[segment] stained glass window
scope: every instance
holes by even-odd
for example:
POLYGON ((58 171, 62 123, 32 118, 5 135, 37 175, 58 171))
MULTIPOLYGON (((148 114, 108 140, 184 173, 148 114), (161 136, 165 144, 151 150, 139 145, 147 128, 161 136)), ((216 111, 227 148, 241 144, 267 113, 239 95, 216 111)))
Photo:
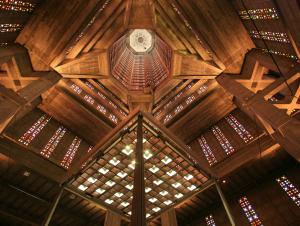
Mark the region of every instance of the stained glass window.
POLYGON ((34 139, 42 130, 47 124, 50 121, 51 117, 45 114, 44 114, 19 138, 18 141, 27 146, 31 143, 34 139))
POLYGON ((82 140, 76 136, 73 140, 70 146, 69 147, 67 152, 63 158, 63 159, 60 164, 65 168, 68 169, 72 162, 74 158, 82 140))
POLYGON ((30 12, 34 10, 35 4, 26 1, 16 0, 0 0, 0 10, 12 11, 21 12, 30 12))
POLYGON ((253 9, 247 10, 249 11, 243 10, 239 11, 239 16, 240 14, 241 19, 248 20, 248 19, 259 20, 280 19, 279 18, 278 14, 275 8, 263 8, 259 9, 253 9))
POLYGON ((53 135, 45 146, 40 153, 42 155, 47 158, 51 157, 50 156, 53 152, 65 134, 67 130, 67 129, 62 126, 60 126, 53 135))
POLYGON ((239 203, 243 210, 243 211, 251 225, 252 226, 263 226, 263 225, 258 216, 256 212, 248 200, 245 196, 239 199, 239 203))
POLYGON ((211 129, 214 135, 223 149, 226 153, 227 155, 232 154, 235 150, 223 133, 219 127, 217 126, 213 126, 212 129, 211 129))
POLYGON ((286 193, 293 201, 296 205, 300 207, 300 193, 298 189, 291 183, 289 179, 288 180, 285 176, 283 176, 279 178, 278 177, 277 181, 281 187, 286 193))
POLYGON ((209 163, 209 165, 213 165, 213 164, 217 163, 217 161, 214 155, 205 138, 203 137, 205 136, 200 136, 202 137, 198 138, 198 141, 206 158, 209 163))
POLYGON ((262 39, 270 41, 282 42, 286 43, 290 43, 289 39, 287 34, 282 32, 277 32, 263 31, 259 31, 253 30, 249 32, 251 37, 258 39, 262 39))
POLYGON ((226 117, 225 118, 228 123, 235 131, 244 141, 246 143, 250 142, 253 138, 253 137, 245 128, 232 114, 231 114, 226 117))
POLYGON ((13 24, 8 23, 4 24, 0 24, 0 32, 2 33, 11 32, 15 32, 20 31, 23 26, 22 24, 13 24))
POLYGON ((299 58, 297 56, 292 54, 279 51, 273 50, 272 49, 268 50, 263 48, 264 49, 260 49, 265 53, 270 53, 275 55, 282 56, 296 60, 299 58))
POLYGON ((205 218, 207 226, 216 226, 215 221, 214 223, 214 219, 212 215, 210 215, 205 218))

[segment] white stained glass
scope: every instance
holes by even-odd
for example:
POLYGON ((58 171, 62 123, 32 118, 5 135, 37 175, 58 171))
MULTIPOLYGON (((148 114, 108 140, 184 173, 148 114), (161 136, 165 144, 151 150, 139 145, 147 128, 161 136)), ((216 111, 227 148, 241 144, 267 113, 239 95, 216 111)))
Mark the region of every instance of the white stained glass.
POLYGON ((159 171, 159 168, 155 166, 153 166, 148 170, 151 171, 153 173, 155 173, 159 171))
POLYGON ((129 203, 127 202, 123 202, 120 204, 124 207, 130 206, 129 205, 129 203))
POLYGON ((179 193, 174 196, 178 199, 179 199, 183 197, 183 194, 179 193))
POLYGON ((168 205, 172 204, 172 201, 171 200, 168 200, 164 201, 165 206, 166 205, 168 205))
POLYGON ((168 172, 166 173, 171 177, 175 175, 176 173, 177 175, 177 172, 173 170, 171 170, 168 172))
POLYGON ((134 160, 129 164, 129 168, 133 169, 134 171, 135 167, 135 160, 134 160))
POLYGON ((159 185, 162 183, 163 183, 163 181, 159 179, 155 180, 154 179, 153 183, 158 186, 159 185))
POLYGON ((146 193, 150 192, 152 189, 150 187, 146 187, 145 190, 146 193))
POLYGON ((153 198, 155 197, 151 198, 148 200, 152 203, 156 202, 157 200, 157 198, 153 198))
POLYGON ((127 189, 132 190, 133 189, 133 185, 131 184, 129 184, 125 186, 127 189))
POLYGON ((115 182, 110 180, 111 181, 107 181, 105 184, 111 187, 115 185, 116 183, 115 182))
POLYGON ((167 165, 168 163, 172 162, 172 159, 167 156, 165 156, 161 161, 165 164, 167 165))
POLYGON ((196 189, 196 186, 194 185, 192 185, 187 188, 191 191, 192 191, 196 189))
POLYGON ((79 185, 78 189, 84 191, 88 188, 87 186, 83 185, 79 185))
POLYGON ((123 150, 122 148, 122 153, 126 154, 128 157, 133 151, 133 150, 128 144, 123 150))
POLYGON ((194 177, 190 174, 186 175, 183 177, 187 180, 189 180, 193 178, 194 177))
POLYGON ((110 204, 112 204, 114 201, 110 199, 106 199, 105 202, 105 203, 110 204))
POLYGON ((157 212, 161 210, 161 208, 157 207, 156 207, 152 209, 154 212, 157 212))
POLYGON ((178 182, 176 182, 171 185, 175 188, 181 187, 180 186, 182 185, 178 182))
POLYGON ((118 193, 115 193, 115 196, 119 198, 123 196, 124 194, 120 192, 116 192, 118 193))
POLYGON ((121 178, 125 178, 127 175, 127 173, 126 173, 122 171, 118 173, 117 176, 119 176, 121 178))
POLYGON ((88 178, 88 182, 93 183, 94 183, 98 180, 96 178, 90 177, 88 178))
POLYGON ((149 150, 145 150, 143 155, 146 160, 147 160, 153 156, 151 152, 149 150))
POLYGON ((109 163, 115 166, 119 164, 121 162, 115 157, 109 161, 109 163))
POLYGON ((146 218, 149 218, 151 216, 148 212, 146 215, 146 218))
POLYGON ((106 191, 103 189, 99 188, 95 190, 97 191, 96 192, 100 194, 102 194, 106 191))
POLYGON ((165 196, 169 193, 166 191, 161 191, 159 194, 163 196, 165 196))
POLYGON ((101 168, 97 171, 103 174, 106 174, 109 170, 103 167, 104 168, 101 168))

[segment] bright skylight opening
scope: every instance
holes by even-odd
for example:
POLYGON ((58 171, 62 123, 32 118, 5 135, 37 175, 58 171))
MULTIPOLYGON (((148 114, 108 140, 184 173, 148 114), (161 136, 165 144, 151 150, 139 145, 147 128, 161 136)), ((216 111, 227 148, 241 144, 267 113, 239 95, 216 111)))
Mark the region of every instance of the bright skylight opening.
POLYGON ((156 207, 152 209, 154 212, 157 212, 161 210, 161 208, 157 207, 156 207))
POLYGON ((152 189, 150 187, 146 187, 145 190, 146 193, 150 192, 152 189))

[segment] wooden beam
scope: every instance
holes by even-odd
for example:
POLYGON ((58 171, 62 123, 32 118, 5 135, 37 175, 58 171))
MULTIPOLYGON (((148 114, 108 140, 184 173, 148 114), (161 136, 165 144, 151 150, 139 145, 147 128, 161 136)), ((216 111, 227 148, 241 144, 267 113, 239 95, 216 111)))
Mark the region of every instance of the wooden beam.
POLYGON ((7 137, 1 137, 0 140, 0 152, 5 155, 19 163, 45 176, 56 182, 61 182, 63 177, 66 172, 64 169, 58 166, 50 161, 43 158, 29 149, 25 147, 13 140, 7 137))
POLYGON ((140 113, 138 116, 137 133, 137 141, 135 151, 135 160, 134 179, 133 198, 132 203, 132 207, 131 226, 146 226, 146 217, 145 194, 145 187, 144 170, 143 143, 143 117, 140 113))
POLYGON ((178 226, 176 217, 176 213, 174 208, 172 208, 167 211, 161 214, 161 220, 162 226, 178 226))
POLYGON ((291 155, 298 161, 300 162, 300 123, 297 119, 291 118, 270 103, 264 100, 260 95, 256 95, 252 92, 243 86, 232 79, 227 74, 223 74, 218 76, 216 80, 222 87, 233 95, 238 103, 239 106, 244 106, 240 108, 243 110, 244 108, 249 109, 244 112, 251 118, 255 121, 258 119, 262 119, 263 120, 272 127, 277 134, 277 138, 280 137, 280 139, 275 140, 291 155))
POLYGON ((121 226, 121 222, 122 218, 121 219, 120 215, 116 214, 113 212, 109 210, 108 210, 106 214, 104 226, 121 226))

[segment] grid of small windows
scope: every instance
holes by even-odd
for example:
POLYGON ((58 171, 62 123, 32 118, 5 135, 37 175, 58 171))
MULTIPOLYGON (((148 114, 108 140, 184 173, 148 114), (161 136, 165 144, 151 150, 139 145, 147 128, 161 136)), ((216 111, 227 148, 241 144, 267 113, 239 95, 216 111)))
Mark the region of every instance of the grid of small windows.
POLYGON ((42 130, 47 124, 50 121, 51 117, 45 114, 44 114, 19 138, 18 141, 27 146, 31 143, 34 139, 42 130))
POLYGON ((189 29, 194 35, 196 39, 202 47, 204 47, 207 53, 210 57, 212 57, 212 53, 206 48, 205 48, 204 44, 200 38, 197 31, 192 27, 185 16, 180 10, 174 3, 171 3, 173 9, 183 21, 187 29, 189 29))
MULTIPOLYGON (((108 100, 108 104, 113 107, 113 108, 118 110, 123 116, 127 116, 126 112, 125 112, 108 98, 103 94, 101 92, 97 91, 95 87, 88 81, 85 81, 85 85, 91 90, 104 100, 107 102, 108 100)), ((101 107, 104 108, 104 106, 101 107)), ((97 108, 99 111, 98 107, 97 108)), ((106 112, 106 109, 105 110, 106 112)))
POLYGON ((225 118, 228 123, 235 131, 244 141, 246 143, 250 142, 253 138, 253 137, 245 128, 232 114, 231 114, 226 117, 225 118))
MULTIPOLYGON (((115 124, 119 123, 118 122, 118 117, 112 113, 109 112, 107 108, 100 104, 91 96, 84 91, 77 85, 71 82, 68 82, 69 86, 72 90, 74 92, 78 95, 82 97, 83 97, 83 99, 106 117, 115 124)), ((98 95, 102 98, 106 100, 106 97, 102 94, 98 92, 98 95)))
POLYGON ((298 189, 284 176, 283 176, 279 178, 278 177, 277 181, 280 185, 282 188, 293 201, 296 205, 300 207, 300 193, 298 189))
POLYGON ((12 11, 21 12, 32 12, 34 10, 35 4, 29 2, 17 0, 0 0, 0 10, 12 11))
POLYGON ((274 8, 260 8, 262 9, 257 9, 243 10, 239 11, 239 16, 240 14, 241 19, 246 20, 250 19, 257 20, 262 20, 275 19, 279 19, 279 17, 276 9, 274 8))
POLYGON ((205 136, 200 136, 202 137, 198 138, 198 141, 207 160, 210 166, 215 165, 213 164, 217 163, 217 161, 212 151, 205 138, 203 137, 205 136))
POLYGON ((249 31, 251 37, 259 39, 262 39, 270 41, 282 42, 286 43, 290 43, 289 39, 287 34, 282 32, 278 32, 262 31, 251 30, 250 33, 249 31))
MULTIPOLYGON (((177 105, 175 109, 172 112, 172 113, 167 114, 163 119, 163 123, 165 124, 169 121, 176 115, 180 112, 186 107, 192 103, 198 98, 205 92, 207 91, 208 86, 206 85, 202 85, 192 94, 187 97, 183 103, 177 105)), ((195 82, 192 82, 187 86, 180 92, 171 100, 164 106, 164 109, 166 109, 171 105, 180 97, 187 91, 192 88, 195 84, 195 82)), ((160 110, 158 115, 156 112, 156 117, 157 117, 163 112, 161 111, 160 110)))
MULTIPOLYGON (((162 210, 182 201, 194 194, 208 179, 200 172, 186 159, 182 157, 179 151, 172 149, 162 140, 145 128, 144 127, 143 146, 143 156, 145 163, 145 197, 147 218, 158 216, 162 210)), ((122 134, 122 138, 116 143, 98 159, 92 162, 70 185, 75 188, 107 204, 108 208, 111 207, 119 209, 129 217, 131 214, 131 204, 133 196, 134 183, 135 155, 135 149, 137 140, 135 128, 128 133, 122 134)))
POLYGON ((296 60, 299 58, 295 55, 288 53, 278 51, 274 50, 269 49, 271 50, 265 49, 263 47, 262 51, 265 53, 269 53, 277 55, 282 56, 296 60))
POLYGON ((216 226, 215 221, 214 223, 214 219, 212 215, 210 215, 205 218, 207 226, 216 226))
POLYGON ((15 32, 20 31, 22 29, 23 25, 21 24, 16 24, 6 23, 4 24, 0 24, 0 33, 15 32))
POLYGON ((82 139, 81 139, 76 136, 73 140, 71 144, 68 149, 67 153, 64 155, 63 159, 60 164, 62 166, 67 169, 68 169, 72 162, 81 143, 82 139))
POLYGON ((62 126, 59 126, 59 127, 42 150, 40 153, 42 155, 47 158, 51 157, 50 156, 53 152, 65 134, 67 130, 67 129, 62 126))
POLYGON ((106 0, 103 4, 98 10, 95 15, 91 19, 87 25, 76 38, 73 43, 69 47, 66 51, 66 55, 68 55, 72 50, 76 44, 80 41, 87 31, 94 23, 95 21, 103 10, 105 9, 110 2, 112 0, 106 0))
POLYGON ((0 45, 0 47, 4 47, 8 45, 8 43, 6 42, 1 42, 0 45))
POLYGON ((214 135, 223 149, 226 153, 228 155, 232 154, 235 150, 223 133, 219 127, 217 126, 213 126, 212 129, 211 129, 214 135))
POLYGON ((259 218, 257 214, 250 203, 246 197, 243 197, 239 199, 239 203, 243 210, 243 211, 251 225, 252 226, 263 226, 263 225, 259 218))

